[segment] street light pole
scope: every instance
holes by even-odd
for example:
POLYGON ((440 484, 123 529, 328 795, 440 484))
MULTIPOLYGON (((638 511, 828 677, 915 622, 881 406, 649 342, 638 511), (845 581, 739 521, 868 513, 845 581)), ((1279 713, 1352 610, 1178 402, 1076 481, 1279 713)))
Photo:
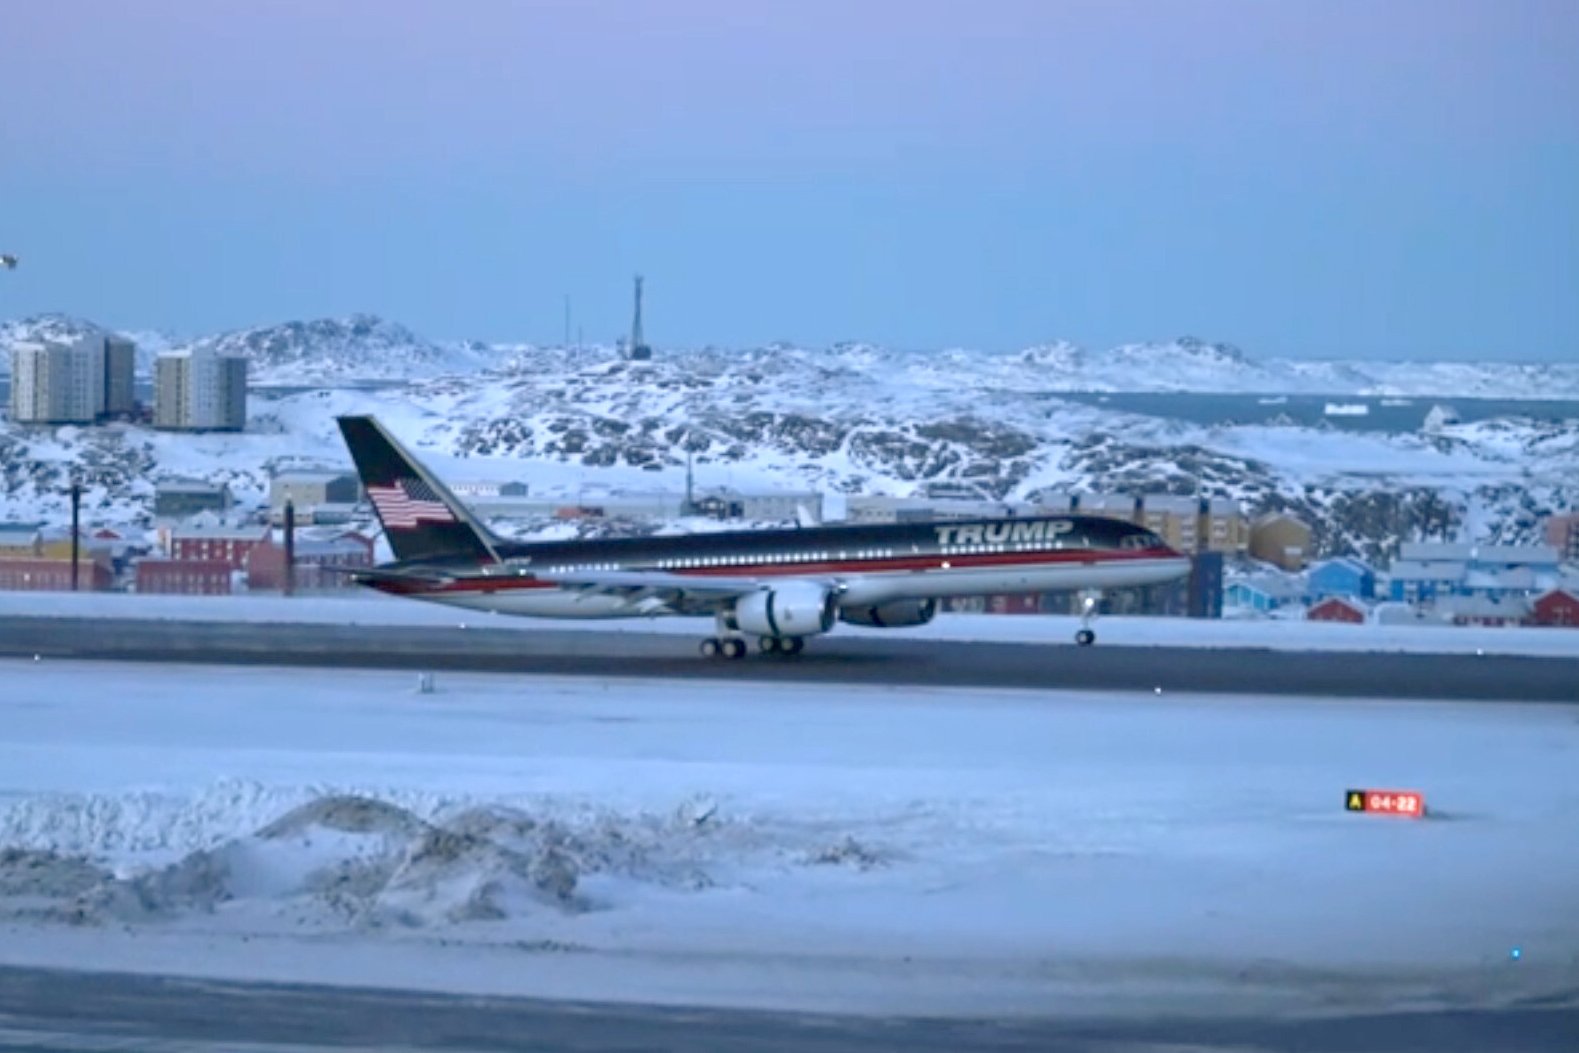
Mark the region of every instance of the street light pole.
POLYGON ((70 571, 71 591, 76 592, 79 588, 80 526, 80 504, 82 489, 80 482, 74 479, 70 487, 71 510, 71 566, 70 571))

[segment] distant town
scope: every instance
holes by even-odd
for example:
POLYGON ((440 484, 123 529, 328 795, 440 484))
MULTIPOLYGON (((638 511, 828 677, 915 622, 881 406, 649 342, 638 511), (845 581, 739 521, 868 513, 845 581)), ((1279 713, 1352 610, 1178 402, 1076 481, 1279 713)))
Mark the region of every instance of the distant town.
MULTIPOLYGON (((855 523, 939 521, 1066 513, 1111 517, 1144 525, 1193 558, 1190 578, 1167 586, 1110 590, 1101 601, 1105 613, 1200 617, 1296 618, 1353 623, 1579 626, 1579 514, 1552 517, 1546 525, 1548 544, 1523 546, 1405 542, 1397 559, 1382 569, 1352 557, 1314 558, 1310 527, 1292 514, 1272 513, 1251 519, 1235 502, 1174 497, 1074 494, 1030 506, 955 497, 849 496, 844 501, 844 521, 855 523)), ((323 595, 353 587, 349 572, 375 565, 378 526, 354 473, 326 469, 283 471, 272 478, 267 508, 239 508, 224 484, 167 481, 156 488, 154 529, 141 533, 88 525, 72 529, 59 523, 0 523, 0 589, 113 591, 211 596, 256 593, 323 595)), ((456 495, 501 529, 546 522, 586 530, 649 532, 691 519, 745 525, 823 518, 823 495, 809 491, 755 492, 718 489, 695 493, 615 491, 591 500, 533 494, 526 483, 473 481, 455 484, 456 495)), ((945 610, 1005 614, 1073 613, 1076 597, 1068 593, 1032 593, 951 599, 945 610)))
MULTIPOLYGON (((1109 591, 1100 602, 1107 613, 1200 617, 1301 618, 1341 622, 1464 625, 1542 625, 1579 627, 1579 513, 1547 515, 1541 545, 1472 544, 1427 540, 1404 541, 1386 566, 1317 551, 1312 525, 1289 511, 1251 515, 1238 500, 1151 493, 1041 493, 1035 502, 990 501, 970 486, 933 481, 909 496, 845 494, 832 518, 821 491, 692 486, 688 475, 686 490, 614 488, 574 496, 535 490, 521 478, 452 480, 453 492, 502 532, 521 537, 707 529, 714 524, 767 525, 834 519, 867 524, 1068 513, 1121 519, 1150 528, 1194 561, 1190 577, 1173 585, 1109 591)), ((373 566, 380 555, 378 524, 355 475, 338 467, 280 469, 271 475, 265 504, 240 503, 226 484, 196 479, 156 482, 150 529, 78 522, 35 522, 0 516, 0 589, 82 590, 199 595, 258 593, 324 594, 354 587, 350 571, 373 566)), ((10 420, 24 426, 88 425, 122 420, 176 432, 244 431, 247 423, 248 358, 198 347, 159 354, 153 360, 150 406, 137 400, 136 346, 120 334, 92 333, 67 339, 12 342, 10 420)), ((944 609, 1010 614, 1067 613, 1079 599, 1067 592, 951 599, 944 609)), ((638 278, 631 337, 619 350, 626 358, 650 358, 641 322, 641 286, 638 278)))

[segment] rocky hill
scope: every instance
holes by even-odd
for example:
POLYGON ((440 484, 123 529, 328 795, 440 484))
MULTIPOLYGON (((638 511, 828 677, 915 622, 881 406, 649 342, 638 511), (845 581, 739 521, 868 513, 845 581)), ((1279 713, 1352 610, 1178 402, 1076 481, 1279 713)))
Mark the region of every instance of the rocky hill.
POLYGON ((372 315, 358 314, 347 317, 288 322, 230 332, 193 341, 185 346, 244 356, 250 360, 249 374, 254 385, 316 385, 363 381, 415 380, 450 373, 474 371, 491 363, 491 353, 474 345, 445 346, 424 339, 403 326, 372 315))
MULTIPOLYGON (((1533 538, 1540 514, 1579 503, 1579 425, 1514 419, 1450 425, 1429 435, 1368 433, 1286 425, 1196 425, 1070 401, 1058 392, 1101 385, 1263 390, 1382 383, 1376 365, 1260 363, 1236 348, 1186 339, 1167 344, 1126 346, 1099 355, 1062 343, 998 355, 965 350, 907 352, 854 343, 816 351, 782 344, 754 348, 670 350, 642 364, 624 361, 615 350, 435 344, 380 318, 358 316, 245 330, 197 342, 250 357, 255 381, 248 432, 240 435, 175 435, 132 426, 0 430, 4 520, 59 516, 72 471, 88 484, 91 510, 109 520, 146 521, 153 484, 168 477, 226 480, 243 500, 261 501, 272 465, 345 460, 332 419, 337 413, 373 412, 423 451, 477 471, 531 480, 535 488, 576 487, 606 475, 629 485, 679 487, 688 453, 704 483, 765 487, 813 486, 831 493, 922 493, 944 484, 992 498, 1027 501, 1055 491, 1159 492, 1236 498, 1253 511, 1290 508, 1315 522, 1324 551, 1382 555, 1401 538, 1458 534, 1513 540, 1533 538)), ((92 324, 55 316, 11 324, 7 334, 68 336, 92 324)), ((1432 374, 1464 386, 1490 375, 1455 366, 1432 374)), ((1569 367, 1553 364, 1540 375, 1560 387, 1569 367)))

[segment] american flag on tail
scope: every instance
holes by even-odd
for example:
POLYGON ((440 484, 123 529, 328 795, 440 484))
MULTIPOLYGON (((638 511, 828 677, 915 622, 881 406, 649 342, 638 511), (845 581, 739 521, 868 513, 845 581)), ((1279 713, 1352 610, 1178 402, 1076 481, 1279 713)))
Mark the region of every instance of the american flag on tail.
POLYGON ((453 523, 458 520, 431 486, 417 478, 399 478, 390 486, 367 486, 367 492, 387 530, 417 528, 421 522, 438 523, 453 523))

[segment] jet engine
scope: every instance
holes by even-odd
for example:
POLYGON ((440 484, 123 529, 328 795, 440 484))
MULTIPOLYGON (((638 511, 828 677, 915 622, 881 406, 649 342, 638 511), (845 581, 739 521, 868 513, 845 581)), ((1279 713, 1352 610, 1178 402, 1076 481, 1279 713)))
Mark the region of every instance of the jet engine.
POLYGON ((842 621, 855 625, 884 628, 914 626, 928 623, 935 617, 938 602, 934 599, 918 600, 898 600, 879 605, 840 608, 839 616, 842 621))
POLYGON ((746 594, 735 603, 732 614, 735 627, 744 632, 775 638, 801 637, 827 632, 836 621, 837 607, 833 594, 822 586, 809 582, 788 582, 781 586, 746 594))

